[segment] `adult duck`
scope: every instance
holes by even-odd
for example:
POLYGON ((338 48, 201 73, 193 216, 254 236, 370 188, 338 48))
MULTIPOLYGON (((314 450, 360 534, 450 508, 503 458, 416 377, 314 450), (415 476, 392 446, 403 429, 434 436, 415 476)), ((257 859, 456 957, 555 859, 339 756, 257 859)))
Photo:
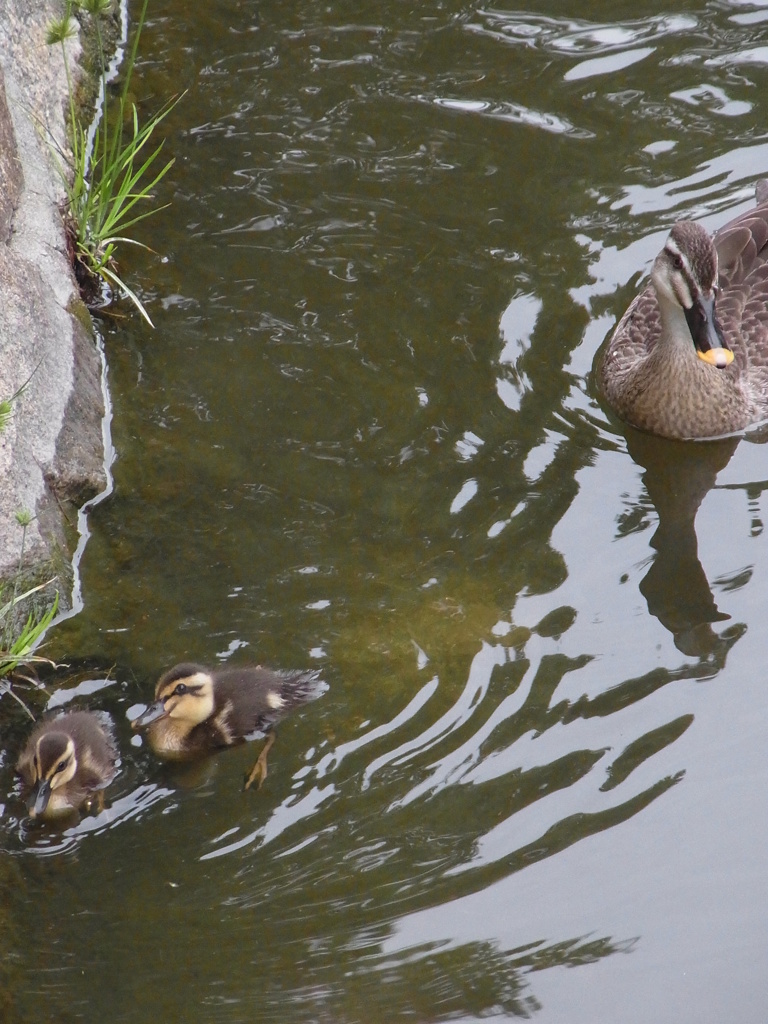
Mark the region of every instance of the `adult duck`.
POLYGON ((607 400, 621 418, 641 429, 673 439, 711 438, 737 432, 768 418, 768 180, 757 184, 757 206, 735 218, 711 236, 700 224, 683 220, 674 225, 653 265, 650 283, 632 302, 617 326, 598 368, 598 379, 607 400))

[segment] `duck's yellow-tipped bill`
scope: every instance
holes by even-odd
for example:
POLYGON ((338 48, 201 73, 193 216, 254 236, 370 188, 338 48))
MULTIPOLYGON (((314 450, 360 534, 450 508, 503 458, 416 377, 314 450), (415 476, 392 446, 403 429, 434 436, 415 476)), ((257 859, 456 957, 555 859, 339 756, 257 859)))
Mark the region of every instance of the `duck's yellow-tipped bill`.
POLYGON ((733 352, 729 349, 721 347, 711 348, 704 352, 697 351, 698 357, 707 363, 720 369, 724 368, 730 364, 734 358, 733 352))

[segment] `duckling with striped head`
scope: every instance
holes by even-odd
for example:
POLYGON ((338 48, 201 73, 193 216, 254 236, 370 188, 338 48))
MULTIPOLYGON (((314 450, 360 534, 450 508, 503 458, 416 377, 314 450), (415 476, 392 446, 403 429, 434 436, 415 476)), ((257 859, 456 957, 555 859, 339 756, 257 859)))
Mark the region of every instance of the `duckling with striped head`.
POLYGON ((168 670, 156 684, 154 702, 131 723, 135 730, 146 731, 148 743, 155 753, 164 758, 183 759, 199 756, 254 739, 259 734, 267 734, 266 744, 245 782, 246 790, 258 778, 259 789, 267 776, 267 754, 275 739, 274 726, 294 709, 319 697, 327 689, 316 671, 277 671, 255 666, 211 670, 194 663, 182 663, 168 670))
POLYGON ((43 720, 33 730, 19 758, 16 768, 29 792, 27 807, 31 817, 49 819, 72 813, 89 804, 93 795, 107 787, 115 775, 118 753, 111 722, 107 714, 99 712, 76 711, 43 720))

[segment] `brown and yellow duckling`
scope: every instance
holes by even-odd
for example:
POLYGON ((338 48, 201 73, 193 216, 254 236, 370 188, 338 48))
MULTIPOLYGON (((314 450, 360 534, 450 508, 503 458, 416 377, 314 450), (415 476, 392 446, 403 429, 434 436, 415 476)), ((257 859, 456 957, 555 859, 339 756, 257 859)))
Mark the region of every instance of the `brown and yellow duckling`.
POLYGON ((30 816, 36 818, 51 818, 75 812, 89 803, 93 794, 104 789, 114 778, 118 753, 110 719, 105 713, 77 711, 44 720, 38 724, 32 732, 16 766, 29 793, 27 805, 30 816))
POLYGON ((146 730, 149 746, 161 757, 181 759, 194 757, 239 744, 266 732, 267 741, 245 782, 247 790, 258 776, 259 789, 267 775, 267 754, 275 739, 274 726, 292 710, 320 696, 326 688, 315 671, 274 671, 258 666, 210 670, 195 663, 183 663, 172 668, 159 679, 155 691, 155 701, 131 723, 135 730, 146 730))

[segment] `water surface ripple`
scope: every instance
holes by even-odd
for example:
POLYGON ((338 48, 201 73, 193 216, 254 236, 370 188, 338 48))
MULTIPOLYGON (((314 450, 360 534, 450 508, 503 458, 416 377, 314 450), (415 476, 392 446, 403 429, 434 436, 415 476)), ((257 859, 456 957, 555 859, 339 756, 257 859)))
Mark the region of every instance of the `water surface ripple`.
MULTIPOLYGON (((177 160, 156 198, 171 205, 145 226, 151 252, 126 252, 122 273, 137 286, 157 326, 149 332, 134 315, 102 322, 113 410, 114 491, 89 514, 90 538, 81 562, 82 609, 50 632, 49 655, 71 666, 45 680, 53 705, 106 707, 116 718, 123 757, 107 810, 58 830, 25 820, 11 767, 28 725, 7 704, 3 833, 9 894, 7 1006, 21 1020, 364 1022, 531 1019, 547 1023, 765 1021, 766 724, 762 625, 768 593, 763 504, 768 480, 761 436, 700 445, 659 441, 625 429, 600 403, 591 372, 596 353, 639 285, 673 220, 685 215, 714 228, 753 202, 755 180, 768 171, 768 14, 764 2, 682 4, 669 14, 648 3, 418 4, 237 2, 192 7, 155 0, 143 38, 135 92, 143 116, 178 89, 188 91, 164 124, 167 152, 177 160), (129 731, 128 718, 148 699, 159 672, 180 659, 321 668, 330 691, 280 727, 264 789, 242 794, 240 779, 256 753, 250 745, 196 765, 160 765, 129 731)), ((48 697, 27 693, 38 712, 48 697)))

